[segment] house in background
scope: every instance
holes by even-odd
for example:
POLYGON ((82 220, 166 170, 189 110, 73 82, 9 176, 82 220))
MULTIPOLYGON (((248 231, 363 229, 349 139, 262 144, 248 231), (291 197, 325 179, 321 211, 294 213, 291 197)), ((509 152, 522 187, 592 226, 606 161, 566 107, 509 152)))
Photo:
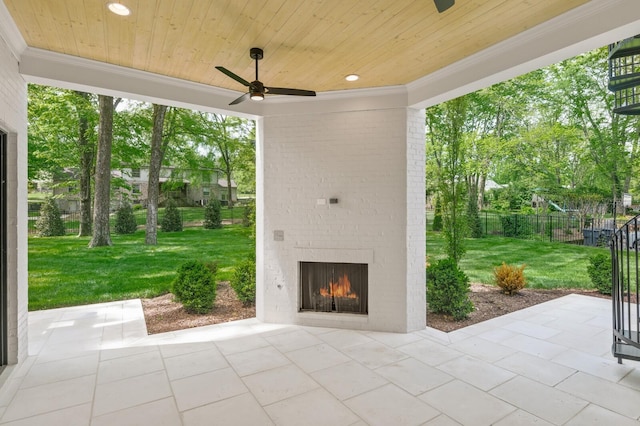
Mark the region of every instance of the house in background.
MULTIPOLYGON (((212 199, 218 199, 223 205, 227 205, 229 200, 227 179, 222 171, 215 169, 186 170, 174 167, 163 167, 160 172, 160 205, 168 199, 172 199, 180 205, 187 206, 200 205, 204 206, 212 199)), ((122 188, 120 192, 120 200, 129 199, 134 204, 141 204, 146 207, 148 196, 148 186, 149 170, 147 166, 139 168, 126 168, 112 172, 113 176, 122 179, 130 189, 122 188)), ((237 202, 237 184, 231 180, 231 202, 237 202)))
MULTIPOLYGON (((228 183, 223 172, 217 169, 186 170, 174 167, 162 167, 160 174, 160 205, 164 205, 167 199, 173 199, 179 206, 205 206, 211 199, 218 199, 223 206, 228 205, 229 199, 228 183)), ((149 170, 147 166, 140 168, 125 168, 118 170, 112 170, 112 181, 119 180, 120 184, 112 185, 116 188, 112 196, 112 208, 116 209, 125 201, 146 206, 148 197, 148 180, 149 170)), ((62 173, 53 178, 51 182, 41 180, 36 183, 37 190, 41 192, 51 192, 61 212, 72 213, 80 210, 80 199, 78 191, 78 178, 76 169, 65 169, 62 173)), ((231 199, 233 203, 237 203, 237 185, 232 179, 231 184, 231 199)))

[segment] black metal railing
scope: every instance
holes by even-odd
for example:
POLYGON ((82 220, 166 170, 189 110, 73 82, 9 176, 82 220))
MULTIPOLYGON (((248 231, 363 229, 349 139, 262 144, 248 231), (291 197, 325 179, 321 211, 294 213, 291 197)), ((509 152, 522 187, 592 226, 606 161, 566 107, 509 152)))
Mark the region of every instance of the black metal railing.
POLYGON ((639 298, 640 283, 639 278, 640 214, 619 228, 615 233, 611 241, 612 269, 613 342, 612 349, 613 355, 618 358, 620 364, 623 359, 640 360, 640 309, 639 298))

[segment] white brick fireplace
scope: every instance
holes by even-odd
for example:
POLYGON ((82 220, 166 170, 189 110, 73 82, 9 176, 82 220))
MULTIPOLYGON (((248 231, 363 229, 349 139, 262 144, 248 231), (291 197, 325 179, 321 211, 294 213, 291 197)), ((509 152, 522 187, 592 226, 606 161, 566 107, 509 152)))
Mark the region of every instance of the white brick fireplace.
POLYGON ((258 266, 257 315, 259 319, 269 322, 400 332, 407 332, 425 327, 426 317, 425 307, 424 162, 424 111, 404 107, 385 107, 364 103, 355 108, 346 107, 340 112, 307 111, 303 108, 294 112, 267 114, 258 124, 258 189, 258 205, 257 256, 258 266), (367 315, 323 312, 300 312, 299 262, 359 263, 368 265, 368 311, 367 315))

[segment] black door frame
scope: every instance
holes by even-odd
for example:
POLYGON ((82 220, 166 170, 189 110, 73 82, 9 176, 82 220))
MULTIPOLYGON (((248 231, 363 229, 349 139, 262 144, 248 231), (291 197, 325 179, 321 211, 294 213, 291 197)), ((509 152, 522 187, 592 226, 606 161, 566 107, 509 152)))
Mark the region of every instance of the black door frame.
POLYGON ((0 369, 8 364, 8 315, 7 264, 7 134, 0 130, 0 369))

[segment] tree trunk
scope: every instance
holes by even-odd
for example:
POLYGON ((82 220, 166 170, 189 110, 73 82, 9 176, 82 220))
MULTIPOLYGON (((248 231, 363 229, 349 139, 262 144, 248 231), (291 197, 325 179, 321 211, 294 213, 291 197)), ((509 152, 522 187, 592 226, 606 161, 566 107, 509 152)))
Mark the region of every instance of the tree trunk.
POLYGON ((157 245, 158 210, 158 206, 160 187, 159 183, 160 171, 164 154, 163 133, 165 117, 167 106, 153 104, 153 127, 151 141, 151 151, 148 182, 147 214, 146 223, 145 244, 150 245, 157 245))
POLYGON ((231 168, 229 163, 227 163, 226 171, 227 181, 228 209, 232 209, 234 204, 232 196, 232 185, 231 181, 232 177, 232 173, 231 168))
MULTIPOLYGON (((91 196, 91 177, 93 165, 94 149, 88 135, 89 126, 88 119, 84 109, 84 104, 79 109, 79 137, 78 142, 80 157, 79 193, 80 203, 80 215, 79 232, 78 236, 87 236, 92 235, 91 196)), ((82 98, 83 103, 88 103, 90 95, 84 92, 76 91, 75 93, 82 98)))
POLYGON ((99 105, 100 113, 98 143, 95 178, 95 189, 94 212, 93 220, 94 224, 92 239, 88 247, 107 246, 112 245, 109 226, 110 200, 111 156, 112 134, 114 107, 114 97, 99 95, 99 105))

